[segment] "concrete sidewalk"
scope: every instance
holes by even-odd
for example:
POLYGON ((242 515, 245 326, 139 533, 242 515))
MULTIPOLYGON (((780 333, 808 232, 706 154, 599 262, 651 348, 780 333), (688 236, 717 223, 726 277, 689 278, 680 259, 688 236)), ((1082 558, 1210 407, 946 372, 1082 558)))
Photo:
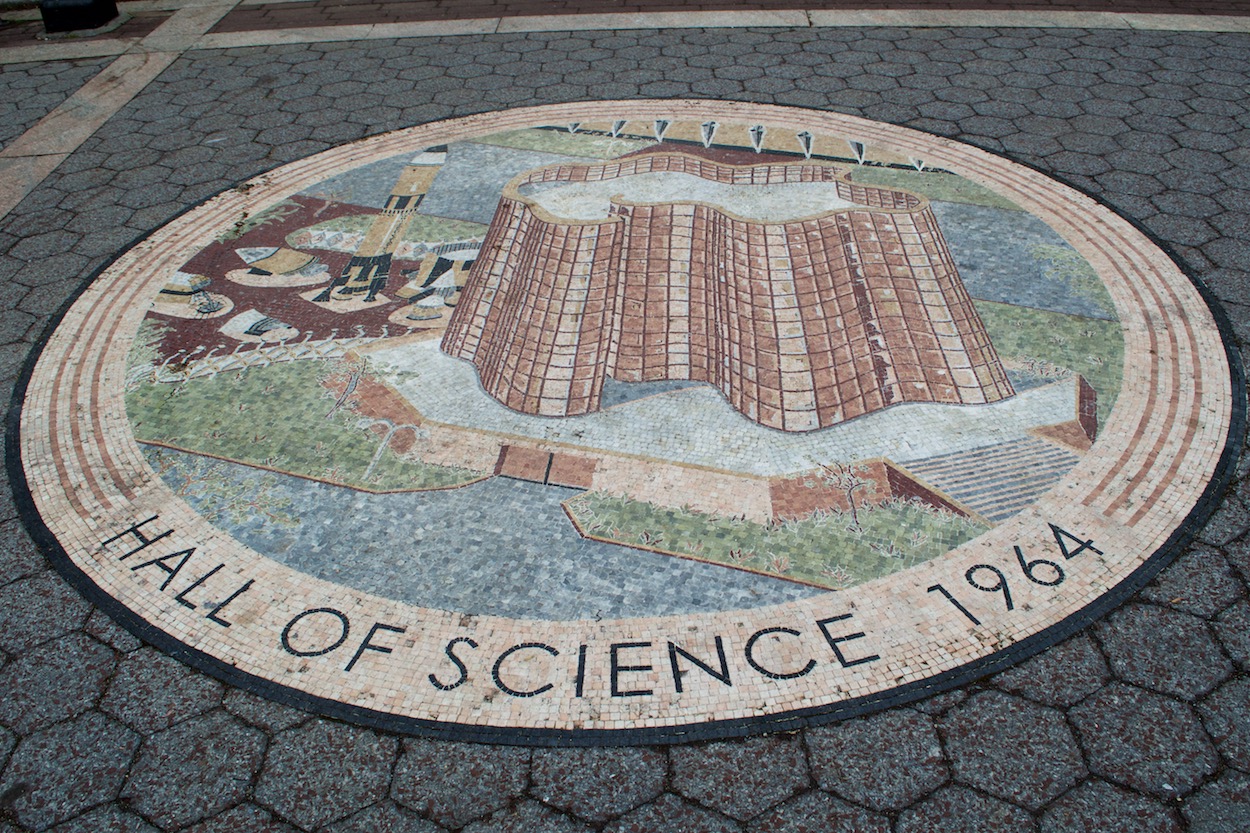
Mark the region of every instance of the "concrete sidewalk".
MULTIPOLYGON (((51 317, 88 277, 136 239, 192 206, 267 169, 355 139, 420 123, 509 107, 590 99, 715 98, 835 110, 950 137, 1019 160, 1106 202, 1150 233, 1221 300, 1243 349, 1250 338, 1250 7, 1234 0, 1204 3, 951 4, 819 10, 787 2, 766 5, 580 4, 559 10, 595 16, 538 16, 549 4, 331 3, 177 4, 127 3, 135 20, 117 33, 79 41, 34 42, 34 26, 17 19, 0 32, 0 364, 6 396, 51 317), (1183 8, 1205 14, 1150 17, 1183 8)), ((1195 542, 1149 586, 1091 628, 1010 670, 914 704, 799 732, 667 747, 530 749, 401 737, 310 715, 225 685, 144 644, 83 599, 55 572, 26 533, 6 483, 0 506, 0 830, 113 831, 661 831, 1171 831, 1250 831, 1250 478, 1243 462, 1237 480, 1195 542)))

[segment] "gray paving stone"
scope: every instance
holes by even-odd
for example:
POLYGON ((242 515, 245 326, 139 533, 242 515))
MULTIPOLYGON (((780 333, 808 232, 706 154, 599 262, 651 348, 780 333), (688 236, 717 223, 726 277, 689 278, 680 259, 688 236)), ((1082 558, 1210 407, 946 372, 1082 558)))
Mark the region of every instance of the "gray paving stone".
POLYGON ((17 743, 17 738, 10 730, 0 727, 0 771, 3 771, 3 765, 7 762, 9 754, 17 743))
POLYGON ((1008 692, 1015 693, 1044 704, 1062 708, 1072 705, 1102 687, 1110 677, 1106 663, 1094 642, 1086 635, 1082 634, 1056 645, 1016 666, 995 676, 992 681, 995 686, 1008 692))
POLYGON ((251 804, 242 804, 186 829, 182 833, 297 833, 296 829, 282 821, 274 819, 269 812, 251 804))
POLYGON ((805 732, 812 774, 819 786, 857 803, 878 810, 901 809, 941 786, 948 779, 948 771, 938 737, 931 718, 919 712, 899 709, 811 730, 805 732))
POLYGON ((223 711, 215 711, 186 721, 146 738, 121 794, 138 811, 165 829, 179 827, 202 820, 243 800, 261 763, 265 747, 265 737, 257 730, 246 726, 223 711))
POLYGON ((116 798, 139 740, 135 733, 96 711, 91 711, 71 721, 65 722, 24 738, 14 751, 0 786, 0 795, 17 788, 21 794, 11 805, 18 822, 27 827, 38 830, 72 817, 91 807, 116 798))
POLYGON ((241 689, 227 688, 222 702, 226 710, 250 724, 272 733, 289 728, 310 719, 311 714, 248 692, 241 689))
MULTIPOLYGON (((1228 544, 1222 548, 1232 565, 1244 582, 1250 583, 1250 539, 1241 539, 1228 544)), ((1246 309, 1243 305, 1225 304, 1235 322, 1238 320, 1237 311, 1246 309)))
POLYGON ((997 799, 987 797, 966 788, 951 786, 940 790, 923 801, 899 814, 895 827, 895 833, 933 833, 937 831, 958 831, 962 833, 1034 833, 1038 828, 1032 817, 1022 809, 997 799))
POLYGON ((146 647, 125 655, 101 703, 101 709, 141 732, 160 731, 185 718, 208 711, 221 704, 222 684, 152 648, 146 647))
POLYGON ((48 833, 155 833, 158 829, 139 816, 112 804, 99 807, 51 829, 48 833))
POLYGON ((1243 771, 1250 772, 1250 679, 1240 677, 1228 681, 1196 707, 1208 734, 1215 743, 1224 759, 1233 766, 1243 771))
POLYGON ((602 747, 578 749, 546 749, 533 751, 530 794, 545 803, 588 820, 599 821, 618 816, 656 797, 663 791, 667 761, 663 752, 642 748, 618 749, 602 747))
POLYGON ((1115 682, 1072 709, 1068 715, 1081 740, 1090 769, 1096 775, 1139 791, 1170 798, 1189 793, 1216 769, 1218 754, 1195 714, 1189 707, 1154 693, 1115 682))
POLYGON ((0 144, 7 144, 65 101, 72 93, 110 62, 108 57, 82 60, 10 65, 0 69, 0 114, 0 144))
POLYGON ((997 692, 985 692, 946 715, 941 724, 954 777, 960 781, 1033 810, 1037 810, 1078 782, 1086 773, 1077 744, 1061 713, 1017 697, 997 692))
POLYGON ((605 833, 653 833, 664 830, 674 830, 683 833, 740 833, 742 828, 737 822, 688 802, 671 793, 665 793, 654 801, 637 808, 604 828, 605 833))
POLYGON ((488 818, 473 823, 464 828, 464 833, 584 833, 593 829, 586 824, 560 814, 534 801, 523 801, 504 809, 497 811, 488 818))
POLYGON ((1085 833, 1090 830, 1099 833, 1183 833, 1175 810, 1156 801, 1099 780, 1091 779, 1061 797, 1046 810, 1041 819, 1041 833, 1085 833))
POLYGON ((719 742, 677 747, 670 749, 673 789, 702 805, 740 820, 746 820, 758 815, 807 787, 811 783, 799 735, 792 734, 765 736, 730 742, 719 742))
POLYGON ((24 736, 54 723, 79 715, 93 706, 102 693, 115 665, 115 654, 107 647, 83 633, 77 632, 45 643, 23 654, 0 670, 0 690, 7 693, 0 701, 0 721, 24 736))
POLYGON ((806 833, 811 830, 823 833, 890 833, 889 818, 849 804, 814 789, 780 805, 751 822, 747 829, 752 833, 806 833))
POLYGON ((345 817, 385 797, 398 745, 395 740, 369 730, 318 719, 296 728, 286 730, 274 736, 262 773, 255 789, 255 799, 299 826, 313 828, 345 817))
POLYGON ((520 795, 527 785, 531 751, 523 748, 451 743, 421 739, 406 739, 392 781, 391 796, 397 801, 448 827, 459 827, 499 809, 520 795))
POLYGON ((1183 807, 1182 812, 1189 826, 1189 833, 1245 833, 1247 819, 1250 819, 1250 776, 1229 770, 1219 779, 1202 787, 1183 807))
POLYGON ((409 811, 388 801, 367 808, 346 819, 324 828, 324 833, 439 833, 441 828, 409 811))
POLYGON ((965 702, 970 695, 966 689, 956 689, 935 695, 915 703, 912 707, 926 714, 933 715, 940 715, 965 702))
MULTIPOLYGON (((8 584, 18 579, 24 578, 46 569, 48 565, 44 558, 19 521, 9 520, 0 525, 0 583, 8 584)), ((18 312, 4 314, 3 319, 13 316, 33 322, 35 318, 18 312)), ((11 505, 11 497, 6 489, 5 510, 11 505)), ((9 514, 16 514, 14 509, 9 514)))
POLYGON ((143 642, 117 623, 100 609, 95 609, 90 615, 83 628, 85 632, 118 651, 128 653, 143 646, 143 642))
POLYGON ((1206 624, 1197 617, 1155 606, 1134 604, 1119 609, 1097 626, 1096 631, 1114 676, 1132 684, 1185 698, 1192 698, 1210 691, 1233 671, 1232 663, 1225 657, 1206 624))
POLYGON ((12 652, 21 651, 80 627, 86 619, 90 608, 89 604, 61 578, 47 570, 9 584, 0 589, 0 649, 12 652))
POLYGON ((1221 547, 1242 536, 1250 527, 1250 514, 1239 498, 1228 496, 1197 537, 1203 542, 1213 546, 1221 547))
POLYGON ((1140 597, 1153 602, 1207 618, 1214 616, 1239 598, 1244 592, 1225 557, 1219 551, 1205 547, 1195 547, 1185 552, 1140 593, 1140 597))
POLYGON ((1231 606, 1220 615, 1214 624, 1217 636, 1224 648, 1232 658, 1243 670, 1250 666, 1250 601, 1243 600, 1231 606))

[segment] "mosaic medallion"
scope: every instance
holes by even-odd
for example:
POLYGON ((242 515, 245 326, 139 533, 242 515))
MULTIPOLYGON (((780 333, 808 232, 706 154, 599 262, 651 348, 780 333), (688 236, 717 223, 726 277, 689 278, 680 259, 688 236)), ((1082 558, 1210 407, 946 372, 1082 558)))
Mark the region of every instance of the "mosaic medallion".
POLYGON ((628 743, 740 734, 835 719, 951 685, 1033 653, 1078 628, 1144 582, 1209 514, 1242 432, 1241 383, 1216 319, 1193 284, 1147 237, 1091 199, 1018 164, 952 141, 838 114, 712 101, 582 103, 486 114, 381 135, 281 167, 194 208, 124 254, 85 288, 42 347, 11 425, 13 479, 27 488, 31 524, 85 593, 155 644, 229 681, 311 709, 397 729, 517 743, 628 743))

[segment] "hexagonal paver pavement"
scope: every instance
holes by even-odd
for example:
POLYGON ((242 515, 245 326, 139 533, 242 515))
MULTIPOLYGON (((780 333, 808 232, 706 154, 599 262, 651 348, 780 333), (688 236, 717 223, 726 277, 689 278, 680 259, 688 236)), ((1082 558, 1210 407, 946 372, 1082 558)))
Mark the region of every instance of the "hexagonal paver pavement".
MULTIPOLYGON (((1250 485, 1230 490, 1196 545, 1103 623, 1010 670, 898 710, 772 739, 650 749, 604 778, 581 755, 535 750, 409 739, 335 724, 184 670, 122 630, 51 574, 22 526, 8 488, 0 496, 0 686, 14 693, 0 708, 0 830, 238 832, 498 830, 789 830, 802 828, 911 831, 1241 831, 1250 806, 1244 731, 1250 485), (1040 757, 1010 754, 1033 731, 1040 757), (222 758, 224 736, 241 741, 238 759, 222 758), (1001 767, 973 760, 981 750, 1001 767)), ((1103 199, 1148 229, 1226 304, 1239 343, 1250 336, 1244 261, 1250 254, 1246 35, 1028 28, 829 29, 805 27, 467 35, 188 51, 72 154, 0 224, 0 371, 8 393, 31 346, 80 281, 133 241, 195 203, 279 164, 365 135, 485 110, 569 100, 695 95, 814 107, 915 127, 1011 155, 1103 199)), ((0 142, 55 106, 106 59, 0 67, 0 142)), ((1029 580, 1008 546, 995 562, 1012 594, 1013 611, 987 570, 935 579, 972 614, 1030 615, 1044 586, 1029 580)), ((716 645, 678 640, 703 666, 678 653, 676 674, 662 640, 653 659, 618 651, 618 665, 652 664, 651 672, 624 671, 617 680, 682 678, 688 695, 719 684, 716 645)), ((458 668, 438 649, 411 680, 455 680, 458 668)), ((1088 552, 1067 561, 1053 550, 1023 546, 1025 558, 1053 558, 1071 579, 1088 552)), ((807 654, 757 655, 771 670, 799 671, 807 654)), ((559 673, 575 678, 579 642, 561 648, 559 673)), ((816 624, 788 622, 823 650, 825 638, 816 624)), ((497 653, 468 671, 488 686, 497 653)), ((350 655, 373 623, 352 618, 350 655)), ((666 589, 694 598, 705 588, 675 584, 666 589)), ((379 647, 399 648, 382 629, 372 634, 379 647)), ((366 648, 359 663, 395 658, 366 648)), ((388 542, 419 530, 404 520, 388 542)), ((416 632, 424 623, 377 619, 416 632)), ((851 658, 864 640, 836 644, 851 658)), ((458 643, 461 661, 483 651, 458 643)))

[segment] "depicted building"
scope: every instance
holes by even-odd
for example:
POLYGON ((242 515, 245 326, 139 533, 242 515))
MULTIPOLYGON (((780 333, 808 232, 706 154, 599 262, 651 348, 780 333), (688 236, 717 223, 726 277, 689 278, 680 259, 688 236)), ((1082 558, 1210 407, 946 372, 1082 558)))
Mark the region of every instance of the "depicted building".
POLYGON ((362 294, 365 302, 373 302, 386 285, 389 278, 392 258, 425 195, 446 159, 446 149, 440 146, 420 153, 405 166, 382 210, 377 216, 342 273, 313 300, 320 303, 331 302, 336 296, 343 299, 362 294))
POLYGON ((927 199, 907 192, 852 183, 844 169, 811 163, 734 166, 680 153, 656 152, 597 165, 555 165, 523 174, 508 183, 442 343, 445 352, 474 362, 484 389, 506 406, 532 415, 569 416, 597 411, 605 377, 628 382, 682 379, 706 381, 718 387, 737 411, 760 424, 792 432, 819 429, 902 402, 987 403, 1010 397, 1013 389, 958 274, 927 199), (633 200, 630 196, 632 177, 639 193, 658 193, 655 174, 677 175, 738 189, 729 208, 712 199, 633 200), (543 206, 565 184, 607 182, 614 194, 599 218, 581 207, 562 216, 543 206), (813 185, 832 208, 812 210, 813 185), (760 201, 740 198, 758 188, 760 201), (742 205, 764 205, 753 215, 742 205))

